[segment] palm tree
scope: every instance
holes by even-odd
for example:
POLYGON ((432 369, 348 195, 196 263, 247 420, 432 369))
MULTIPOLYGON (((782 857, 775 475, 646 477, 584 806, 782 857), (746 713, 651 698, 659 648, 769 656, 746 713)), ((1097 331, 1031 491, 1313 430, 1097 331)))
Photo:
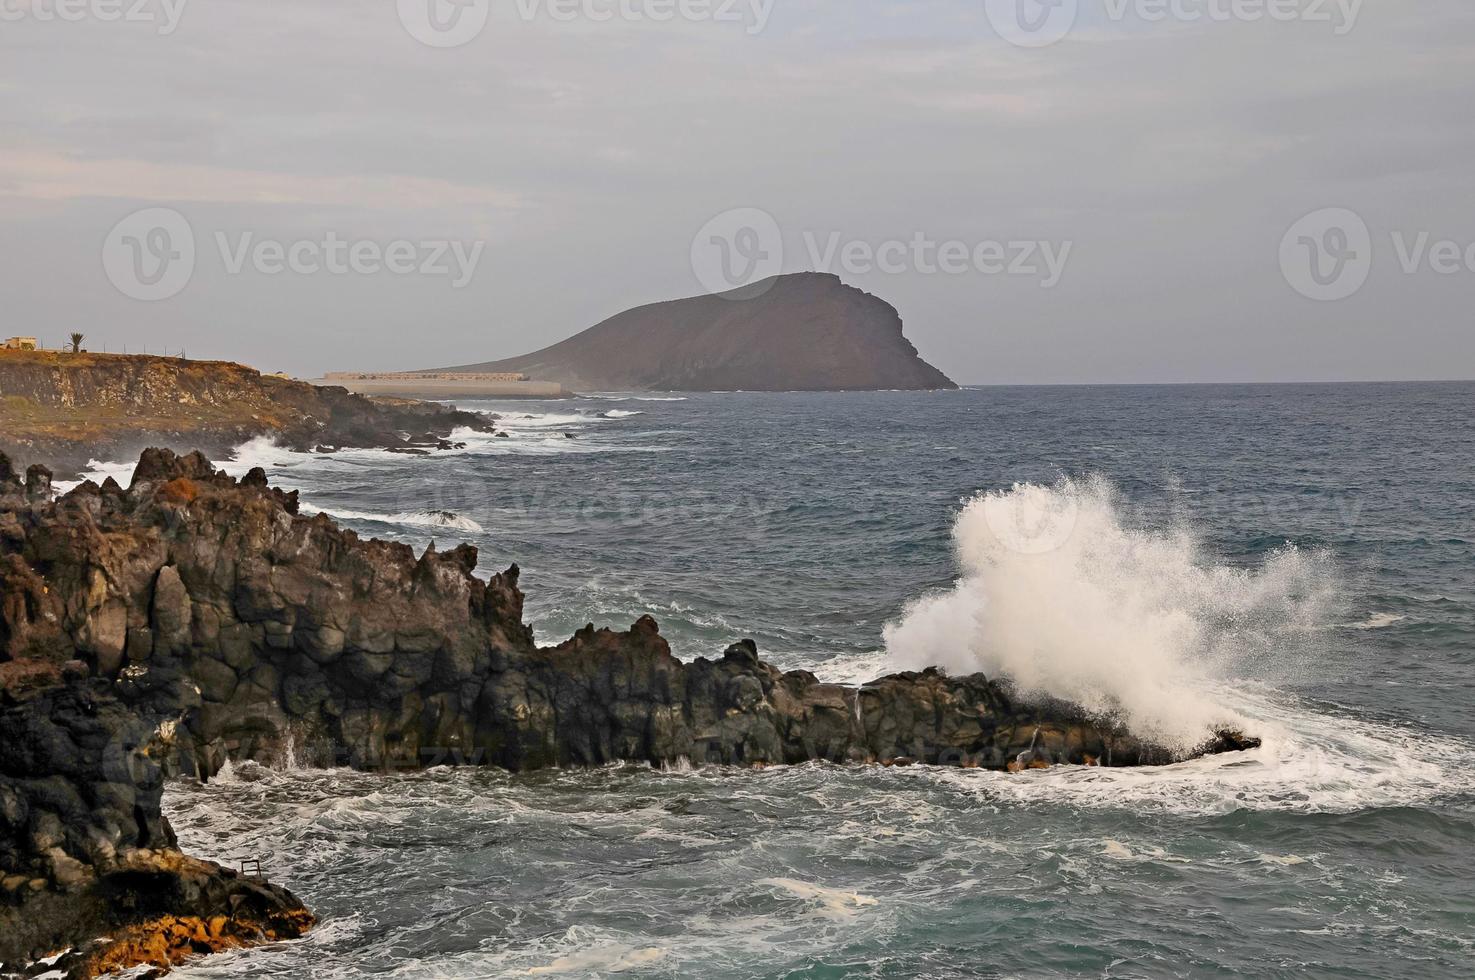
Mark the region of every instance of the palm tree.
POLYGON ((70 349, 72 353, 81 353, 81 344, 85 338, 83 333, 78 332, 74 332, 69 335, 70 341, 70 349))

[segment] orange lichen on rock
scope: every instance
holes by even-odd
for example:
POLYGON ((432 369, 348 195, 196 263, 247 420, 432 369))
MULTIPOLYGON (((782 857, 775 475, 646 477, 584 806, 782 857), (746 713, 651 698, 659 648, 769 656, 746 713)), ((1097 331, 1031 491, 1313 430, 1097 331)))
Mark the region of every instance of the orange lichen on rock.
POLYGON ((1043 758, 1035 757, 1026 761, 1012 760, 1006 764, 1006 770, 1011 773, 1016 773, 1031 770, 1051 769, 1052 764, 1043 758))
POLYGON ((199 495, 200 489, 196 482, 186 477, 179 477, 168 482, 159 488, 159 495, 170 502, 185 504, 192 503, 199 495))
POLYGON ((219 914, 207 920, 191 916, 165 916, 132 926, 105 941, 102 947, 71 973, 72 977, 89 979, 117 973, 141 966, 155 967, 152 976, 160 976, 194 957, 303 936, 315 923, 314 917, 303 908, 272 915, 268 921, 238 921, 219 914))

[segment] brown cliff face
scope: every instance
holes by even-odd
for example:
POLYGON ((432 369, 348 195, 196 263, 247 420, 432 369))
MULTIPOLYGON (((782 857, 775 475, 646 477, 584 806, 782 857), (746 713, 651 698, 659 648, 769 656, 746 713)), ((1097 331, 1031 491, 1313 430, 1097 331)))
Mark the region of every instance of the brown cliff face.
POLYGON ((780 277, 728 294, 702 296, 649 305, 624 312, 552 347, 520 357, 444 370, 517 372, 579 390, 768 391, 907 390, 953 389, 957 385, 924 361, 903 335, 901 318, 892 306, 827 274, 807 273, 780 277))
POLYGON ((381 448, 434 448, 457 427, 491 430, 486 417, 414 401, 369 399, 334 387, 321 387, 266 375, 240 364, 138 355, 0 351, 0 450, 20 460, 44 461, 65 476, 81 471, 90 459, 115 460, 130 458, 149 445, 207 449, 216 458, 255 436, 269 435, 290 448, 311 450, 318 446, 381 448))

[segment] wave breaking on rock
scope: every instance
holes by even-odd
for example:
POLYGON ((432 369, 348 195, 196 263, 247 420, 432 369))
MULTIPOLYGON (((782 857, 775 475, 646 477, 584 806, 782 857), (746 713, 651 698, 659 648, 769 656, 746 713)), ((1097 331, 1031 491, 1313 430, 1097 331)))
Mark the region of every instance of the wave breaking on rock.
MULTIPOLYGON (((203 921, 207 941, 222 902, 261 936, 285 936, 312 923, 291 893, 180 856, 158 806, 163 778, 180 774, 207 780, 232 760, 381 769, 475 763, 517 770, 630 763, 760 766, 820 761, 1019 769, 1059 764, 1133 766, 1254 747, 1257 740, 1222 730, 1187 750, 1165 747, 1063 700, 1019 697, 1009 685, 981 674, 953 677, 936 668, 895 674, 858 687, 822 683, 808 671, 783 672, 761 660, 752 641, 735 642, 716 659, 678 660, 648 615, 623 632, 589 626, 557 646, 539 647, 524 620, 517 565, 483 580, 474 575, 479 553, 468 545, 416 555, 407 545, 361 538, 324 514, 302 515, 296 494, 271 487, 259 468, 235 480, 198 454, 147 450, 129 485, 86 482, 54 500, 45 468, 33 465, 23 481, 0 459, 0 716, 9 750, 0 762, 1 959, 8 963, 96 935, 99 924, 126 933, 170 915, 169 936, 203 921), (104 919, 80 896, 104 896, 115 918, 104 919), (145 881, 134 866, 151 861, 168 865, 145 881)), ((136 940, 167 960, 174 946, 136 940)))

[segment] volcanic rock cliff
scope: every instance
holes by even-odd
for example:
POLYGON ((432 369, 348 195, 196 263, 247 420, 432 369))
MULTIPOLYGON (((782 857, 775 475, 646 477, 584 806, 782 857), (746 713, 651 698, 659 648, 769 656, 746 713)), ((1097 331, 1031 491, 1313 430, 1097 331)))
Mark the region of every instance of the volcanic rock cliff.
POLYGON ((119 460, 133 457, 147 445, 205 449, 218 458, 254 436, 269 435, 285 446, 306 451, 321 446, 426 450, 437 447, 457 426, 490 431, 487 417, 421 402, 363 397, 337 387, 321 387, 261 373, 239 364, 141 355, 0 351, 0 451, 22 460, 45 462, 62 476, 81 472, 90 459, 119 460))
POLYGON ((14 661, 0 664, 0 976, 15 975, 26 963, 62 954, 46 975, 88 978, 145 964, 164 969, 199 954, 300 936, 314 925, 314 918, 289 891, 264 880, 181 854, 160 806, 163 772, 154 754, 167 744, 167 730, 118 701, 108 680, 90 676, 85 665, 14 661))
POLYGON ((483 580, 472 574, 479 556, 471 545, 417 556, 404 544, 361 539, 323 515, 299 516, 296 494, 269 487, 259 468, 237 482, 197 454, 149 450, 140 459, 131 488, 87 483, 51 502, 45 473, 35 466, 0 502, 0 661, 82 662, 140 714, 177 722, 165 768, 209 777, 232 755, 274 760, 287 744, 329 746, 355 765, 410 764, 446 753, 515 770, 629 760, 653 762, 785 763, 820 758, 861 761, 911 757, 999 767, 1032 745, 1050 761, 1130 765, 1169 760, 1170 754, 1063 705, 1017 705, 1004 688, 981 675, 954 679, 934 671, 899 675, 857 689, 820 683, 806 671, 782 672, 759 660, 750 641, 738 642, 717 661, 678 662, 648 616, 621 633, 587 627, 559 646, 540 648, 524 622, 517 566, 483 580))
POLYGON ((728 293, 663 302, 626 311, 558 344, 522 357, 445 369, 450 371, 517 372, 577 390, 770 391, 817 391, 957 388, 943 373, 921 359, 915 347, 904 337, 898 310, 877 297, 846 285, 833 274, 806 273, 782 276, 728 293))
MULTIPOLYGON (((473 575, 478 553, 468 546, 416 556, 407 545, 360 538, 323 515, 301 516, 293 494, 270 487, 259 469, 236 482, 197 454, 145 451, 129 488, 88 483, 53 501, 49 473, 34 465, 22 480, 0 455, 0 938, 0 960, 10 961, 113 930, 135 927, 151 943, 163 932, 199 946, 297 934, 312 921, 289 894, 179 855, 159 810, 160 781, 167 774, 214 775, 227 759, 281 760, 294 746, 300 762, 370 768, 489 763, 515 770, 633 762, 760 765, 818 760, 1017 768, 1062 763, 1122 766, 1170 762, 1173 754, 1066 704, 1024 704, 985 676, 951 677, 934 670, 891 676, 857 688, 821 683, 808 671, 783 672, 761 661, 751 641, 736 642, 718 660, 677 661, 649 616, 622 633, 589 626, 561 645, 539 648, 523 619, 517 566, 483 580, 473 575)), ((1233 733, 1206 734, 1205 753, 1257 745, 1233 733)))

